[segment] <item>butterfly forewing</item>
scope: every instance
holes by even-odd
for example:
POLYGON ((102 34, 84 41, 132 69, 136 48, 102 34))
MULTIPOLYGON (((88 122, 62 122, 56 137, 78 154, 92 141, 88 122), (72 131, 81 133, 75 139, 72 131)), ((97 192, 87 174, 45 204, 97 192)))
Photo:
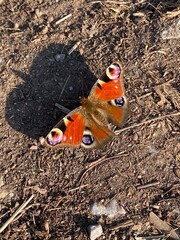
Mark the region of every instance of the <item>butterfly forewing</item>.
POLYGON ((85 127, 85 118, 83 114, 80 109, 78 109, 73 111, 61 120, 50 132, 47 136, 45 140, 46 140, 46 144, 52 147, 55 147, 60 146, 58 147, 70 146, 75 147, 80 146, 82 140, 83 134, 85 127))
POLYGON ((103 111, 104 109, 104 115, 108 117, 112 123, 113 122, 116 125, 122 127, 122 126, 128 118, 130 110, 129 109, 129 104, 127 99, 125 95, 125 91, 123 81, 123 70, 122 66, 119 62, 115 62, 108 67, 105 72, 100 79, 97 80, 90 93, 89 98, 90 99, 99 105, 99 106, 103 111))

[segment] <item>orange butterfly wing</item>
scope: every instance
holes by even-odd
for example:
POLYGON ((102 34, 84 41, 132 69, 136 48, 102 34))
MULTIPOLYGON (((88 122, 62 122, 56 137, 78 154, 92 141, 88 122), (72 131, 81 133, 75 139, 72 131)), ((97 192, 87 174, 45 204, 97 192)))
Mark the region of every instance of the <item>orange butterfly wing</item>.
POLYGON ((90 115, 88 121, 87 119, 86 126, 83 136, 81 146, 88 149, 95 148, 100 148, 104 146, 114 135, 115 134, 106 127, 102 125, 97 123, 90 115))
POLYGON ((97 147, 102 147, 114 134, 107 128, 97 123, 86 110, 81 107, 78 108, 71 112, 58 123, 49 133, 45 139, 45 144, 50 147, 67 147, 65 146, 74 147, 82 146, 85 148, 89 149, 97 147))
POLYGON ((75 110, 71 112, 58 123, 50 132, 45 139, 46 146, 47 145, 51 147, 60 147, 69 146, 76 147, 80 145, 82 140, 83 134, 85 127, 85 118, 83 114, 80 110, 81 109, 75 109, 75 110))
POLYGON ((91 91, 89 97, 90 100, 96 102, 99 107, 103 110, 105 115, 115 124, 120 127, 124 124, 128 117, 130 112, 129 108, 129 104, 127 98, 126 99, 123 81, 123 70, 122 66, 119 62, 115 62, 108 67, 105 72, 100 79, 96 82, 91 91))

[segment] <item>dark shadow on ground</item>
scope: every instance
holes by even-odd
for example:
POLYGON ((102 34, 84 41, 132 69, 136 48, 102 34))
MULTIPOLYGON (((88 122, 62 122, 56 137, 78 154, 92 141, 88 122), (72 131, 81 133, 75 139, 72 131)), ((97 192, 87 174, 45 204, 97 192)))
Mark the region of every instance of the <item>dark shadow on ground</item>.
POLYGON ((13 70, 15 75, 23 79, 24 83, 17 86, 8 96, 6 104, 6 119, 12 128, 32 138, 36 139, 47 134, 50 129, 65 115, 62 111, 58 110, 56 115, 54 110, 55 103, 59 103, 71 110, 80 104, 79 97, 84 93, 86 97, 96 78, 90 71, 87 65, 86 65, 84 57, 80 55, 78 51, 74 51, 69 57, 66 46, 62 44, 50 44, 47 48, 43 49, 34 60, 32 66, 30 67, 29 74, 26 74, 18 70, 13 70), (65 59, 61 61, 57 59, 57 54, 61 53, 65 54, 65 59), (64 85, 68 77, 69 79, 62 93, 64 85), (82 85, 83 84, 84 88, 82 91, 82 85))
POLYGON ((93 220, 94 219, 88 218, 89 217, 85 214, 77 214, 73 216, 74 220, 74 221, 76 225, 76 226, 75 230, 76 229, 80 228, 83 233, 88 236, 89 235, 88 232, 88 228, 90 225, 94 225, 97 224, 97 221, 93 220))

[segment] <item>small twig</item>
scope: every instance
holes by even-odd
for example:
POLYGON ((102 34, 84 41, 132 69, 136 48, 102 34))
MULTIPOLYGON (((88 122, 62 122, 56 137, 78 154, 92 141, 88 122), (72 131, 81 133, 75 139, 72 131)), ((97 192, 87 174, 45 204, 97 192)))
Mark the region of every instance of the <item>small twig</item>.
POLYGON ((131 220, 127 220, 123 222, 118 224, 117 225, 110 228, 110 230, 113 230, 111 231, 116 230, 117 230, 121 228, 124 228, 134 225, 134 222, 131 220))
POLYGON ((93 1, 89 3, 92 4, 98 3, 102 4, 102 1, 93 1))
POLYGON ((152 240, 156 239, 160 239, 165 237, 165 235, 164 234, 161 234, 157 235, 137 235, 137 237, 144 239, 151 240, 152 238, 152 240))
POLYGON ((55 24, 56 26, 59 25, 59 24, 72 16, 72 14, 69 14, 64 17, 56 21, 55 24))
POLYGON ((82 180, 87 173, 92 169, 98 165, 108 160, 114 159, 124 154, 126 151, 122 151, 124 152, 120 152, 117 156, 113 156, 106 158, 105 157, 105 156, 102 157, 96 161, 89 164, 86 168, 86 169, 82 175, 79 181, 79 185, 81 185, 82 180))
POLYGON ((150 187, 155 186, 160 184, 160 182, 158 181, 154 181, 156 182, 149 183, 142 185, 137 186, 137 190, 138 190, 150 187))
POLYGON ((137 101, 137 99, 141 100, 142 99, 152 95, 153 93, 152 92, 148 92, 148 93, 142 95, 138 97, 138 96, 135 98, 129 101, 131 103, 137 101))
POLYGON ((4 224, 0 229, 0 233, 2 233, 6 228, 9 224, 11 224, 18 214, 22 213, 21 212, 29 203, 34 197, 34 195, 30 195, 32 196, 18 208, 15 212, 4 224))
POLYGON ((127 5, 131 3, 129 2, 123 1, 125 2, 119 1, 114 1, 110 0, 112 1, 108 0, 105 2, 107 3, 111 3, 121 5, 127 5))
MULTIPOLYGON (((135 98, 129 101, 130 103, 133 102, 137 101, 137 99, 141 99, 149 96, 153 94, 153 92, 150 92, 146 93, 140 96, 138 96, 135 98)), ((161 84, 157 84, 156 86, 152 87, 156 90, 157 87, 162 87, 167 85, 173 82, 174 80, 175 82, 175 78, 171 79, 161 84)))
POLYGON ((167 18, 173 18, 179 15, 180 15, 180 10, 176 10, 178 11, 174 11, 170 12, 171 11, 166 12, 166 14, 165 14, 167 18))
POLYGON ((170 114, 162 116, 157 117, 153 119, 150 119, 146 121, 136 124, 130 126, 125 128, 123 128, 114 132, 117 134, 121 134, 120 133, 128 130, 134 128, 138 127, 142 125, 150 123, 156 121, 164 119, 169 117, 178 116, 180 115, 180 112, 178 112, 176 113, 170 114))
POLYGON ((147 3, 152 7, 158 12, 161 17, 162 15, 162 13, 156 8, 158 7, 156 7, 152 4, 149 2, 147 3))
POLYGON ((174 78, 172 79, 171 79, 161 84, 156 85, 154 88, 155 89, 158 87, 162 87, 168 85, 177 79, 174 78))
POLYGON ((63 113, 67 114, 71 111, 69 109, 57 103, 55 103, 56 108, 57 107, 61 110, 63 111, 61 112, 65 112, 63 113))
POLYGON ((149 53, 148 52, 148 56, 153 54, 156 53, 160 53, 166 55, 167 55, 167 52, 164 50, 155 50, 157 51, 153 51, 149 53))
POLYGON ((9 209, 8 211, 4 213, 4 214, 0 216, 0 220, 1 219, 7 215, 7 214, 11 212, 9 209))
POLYGON ((71 55, 72 52, 77 49, 77 48, 80 44, 80 41, 78 42, 68 51, 68 55, 71 55))
POLYGON ((62 207, 58 207, 56 208, 50 208, 46 210, 48 211, 53 211, 62 210, 62 207))
POLYGON ((73 192, 77 190, 81 190, 79 189, 84 188, 88 186, 88 184, 84 184, 86 185, 81 185, 72 189, 68 190, 68 192, 73 192))

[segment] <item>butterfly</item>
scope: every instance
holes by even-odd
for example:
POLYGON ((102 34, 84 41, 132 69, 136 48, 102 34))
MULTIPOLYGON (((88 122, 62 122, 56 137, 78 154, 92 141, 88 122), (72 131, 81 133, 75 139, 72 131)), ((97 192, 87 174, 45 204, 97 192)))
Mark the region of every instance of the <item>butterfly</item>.
POLYGON ((118 61, 111 64, 106 70, 99 80, 98 79, 92 88, 88 97, 81 99, 81 106, 77 108, 72 111, 61 120, 57 124, 48 134, 45 139, 45 144, 50 147, 77 147, 81 146, 87 149, 100 148, 104 146, 115 134, 107 127, 108 123, 112 123, 117 126, 122 127, 127 120, 130 113, 129 102, 125 95, 125 91, 123 81, 123 68, 121 63, 118 61))

